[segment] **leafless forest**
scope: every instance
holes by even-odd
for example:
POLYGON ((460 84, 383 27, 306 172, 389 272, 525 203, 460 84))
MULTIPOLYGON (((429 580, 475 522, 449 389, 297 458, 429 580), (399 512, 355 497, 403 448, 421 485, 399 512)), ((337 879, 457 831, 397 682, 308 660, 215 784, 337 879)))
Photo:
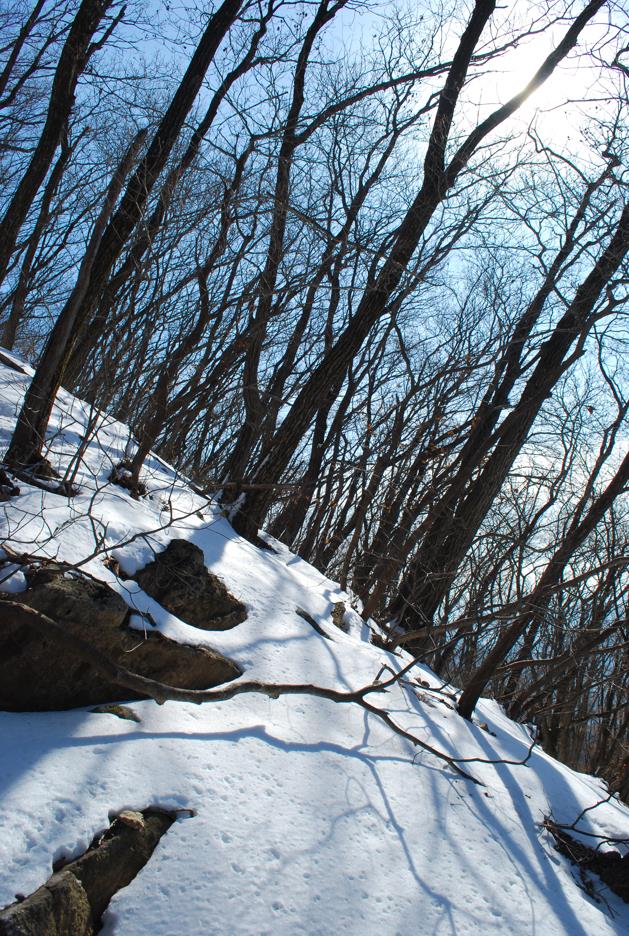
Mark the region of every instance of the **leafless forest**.
MULTIPOLYGON (((629 40, 627 9, 622 2, 551 0, 512 3, 241 0, 177 3, 106 0, 4 0, 0 5, 0 343, 37 367, 5 459, 5 476, 39 483, 48 476, 46 426, 60 385, 94 405, 94 430, 103 411, 130 424, 136 442, 115 474, 139 498, 150 450, 157 452, 223 505, 237 531, 255 543, 262 528, 351 590, 367 614, 388 629, 390 650, 403 645, 463 690, 458 711, 469 717, 481 692, 493 694, 513 717, 536 724, 545 749, 580 769, 599 773, 629 798, 629 575, 627 317, 629 222, 627 195, 629 40)), ((58 479, 60 496, 72 496, 72 478, 58 479)))

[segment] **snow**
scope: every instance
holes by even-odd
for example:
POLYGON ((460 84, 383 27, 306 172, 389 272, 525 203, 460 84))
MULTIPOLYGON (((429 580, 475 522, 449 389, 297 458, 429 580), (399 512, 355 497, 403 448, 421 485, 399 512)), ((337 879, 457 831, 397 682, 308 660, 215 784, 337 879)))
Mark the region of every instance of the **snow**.
MULTIPOLYGON (((481 702, 474 725, 461 720, 452 708, 451 693, 428 668, 418 665, 404 684, 369 698, 419 739, 453 757, 475 759, 464 766, 480 783, 466 781, 438 758, 413 746, 361 707, 308 696, 242 695, 228 702, 203 704, 132 702, 139 724, 85 709, 48 713, 0 713, 0 906, 38 887, 50 874, 54 859, 78 855, 119 810, 160 806, 183 810, 137 878, 115 896, 105 915, 104 936, 297 936, 427 934, 617 934, 629 931, 629 908, 597 880, 598 901, 585 892, 577 870, 558 854, 542 824, 545 815, 569 824, 590 806, 577 825, 582 832, 629 839, 629 809, 608 795, 602 780, 576 773, 534 747, 527 729, 510 721, 494 701, 481 702)), ((13 564, 3 566, 1 589, 17 592, 25 584, 15 554, 26 552, 70 562, 116 589, 134 611, 133 625, 143 631, 148 611, 161 632, 181 642, 214 646, 241 664, 244 680, 305 683, 349 691, 372 682, 385 664, 397 671, 407 661, 370 645, 370 630, 337 585, 272 540, 276 552, 257 549, 237 536, 215 505, 206 502, 157 457, 148 460, 150 495, 137 503, 126 491, 107 483, 108 472, 129 450, 128 429, 103 414, 75 479, 81 491, 73 500, 20 483, 21 495, 1 505, 2 541, 13 564), (203 550, 207 565, 248 608, 248 620, 229 631, 212 633, 190 627, 152 600, 135 582, 119 580, 103 560, 114 557, 128 575, 143 566, 174 537, 187 538, 203 550), (347 635, 332 624, 332 607, 338 600, 346 604, 347 635), (324 639, 295 609, 303 608, 331 639, 324 639)), ((65 471, 90 416, 89 407, 62 391, 51 424, 51 462, 65 471)), ((23 374, 0 364, 0 444, 5 447, 31 369, 21 363, 23 374)))
POLYGON ((9 594, 15 594, 25 590, 27 586, 26 578, 19 565, 15 563, 7 562, 0 571, 0 591, 9 594))

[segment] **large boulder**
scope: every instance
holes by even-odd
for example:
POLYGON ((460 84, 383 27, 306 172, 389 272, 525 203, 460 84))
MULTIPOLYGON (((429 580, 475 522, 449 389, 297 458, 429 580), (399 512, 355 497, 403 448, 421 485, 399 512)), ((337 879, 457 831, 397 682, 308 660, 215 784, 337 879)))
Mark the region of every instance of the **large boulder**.
MULTIPOLYGON (((121 597, 105 584, 64 570, 53 563, 27 575, 28 589, 19 595, 19 601, 43 613, 65 627, 69 633, 86 641, 108 656, 113 662, 133 672, 179 688, 200 689, 210 688, 235 678, 242 672, 238 665, 215 650, 179 644, 154 631, 141 632, 127 627, 129 608, 121 597)), ((0 629, 0 709, 15 711, 34 711, 64 709, 80 706, 142 698, 128 689, 116 685, 83 659, 38 630, 21 627, 10 621, 0 629)))
POLYGON ((246 620, 247 614, 245 605, 232 595, 217 576, 207 570, 202 549, 185 540, 175 539, 150 563, 133 576, 143 590, 166 609, 188 624, 206 630, 227 630, 246 620))

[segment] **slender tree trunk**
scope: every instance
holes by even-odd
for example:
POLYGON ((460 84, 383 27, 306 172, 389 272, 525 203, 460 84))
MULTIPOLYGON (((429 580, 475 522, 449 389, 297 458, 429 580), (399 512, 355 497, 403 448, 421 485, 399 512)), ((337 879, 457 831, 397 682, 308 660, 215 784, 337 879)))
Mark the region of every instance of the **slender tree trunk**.
POLYGON ((72 150, 63 134, 61 142, 61 152, 51 172, 44 191, 37 220, 25 251, 17 284, 12 297, 9 315, 4 325, 0 342, 5 348, 12 350, 14 346, 20 324, 24 316, 25 305, 30 286, 32 266, 43 234, 49 219, 52 201, 56 193, 72 150))
POLYGON ((26 20, 14 42, 4 68, 0 74, 0 97, 4 94, 13 71, 28 37, 36 23, 45 4, 46 0, 37 0, 35 6, 26 20))
POLYGON ((629 250, 629 204, 622 213, 614 235, 593 269, 578 289, 570 306, 557 324, 551 336, 540 349, 538 363, 523 391, 519 402, 500 426, 493 451, 457 508, 451 523, 445 525, 445 533, 437 523, 428 532, 403 583, 398 597, 391 605, 391 614, 403 617, 411 629, 429 625, 439 605, 445 596, 455 575, 517 456, 541 408, 565 370, 567 355, 576 340, 585 336, 594 323, 593 309, 629 250))
POLYGON ((118 207, 102 236, 92 259, 84 264, 77 284, 54 326, 26 396, 6 458, 13 467, 34 465, 40 459, 46 428, 57 391, 61 383, 76 331, 90 314, 100 295, 123 248, 141 217, 148 198, 159 175, 164 167, 197 95, 208 68, 222 40, 238 15, 244 0, 225 0, 209 21, 199 44, 144 157, 130 181, 118 207))
POLYGON ((54 77, 46 120, 28 167, 15 192, 0 223, 0 284, 4 279, 21 228, 49 169, 56 150, 62 139, 74 102, 77 83, 89 57, 89 47, 93 37, 113 0, 82 0, 61 53, 54 77))
MULTIPOLYGON (((243 59, 225 78, 213 96, 203 117, 195 129, 183 156, 168 173, 159 193, 157 202, 147 222, 142 225, 130 250, 121 265, 112 276, 103 291, 103 296, 95 313, 84 325, 72 353, 68 366, 68 379, 71 384, 74 377, 80 373, 112 313, 119 291, 143 266, 147 252, 164 223, 179 183, 195 162, 201 146, 213 123, 221 104, 232 87, 253 65, 259 44, 267 31, 269 22, 275 10, 275 0, 268 0, 267 9, 243 59)), ((244 154, 237 160, 237 165, 247 160, 252 147, 247 147, 244 154)))
POLYGON ((264 268, 258 285, 259 299, 252 319, 250 337, 243 370, 243 396, 245 407, 244 421, 231 458, 226 468, 226 478, 243 476, 264 416, 264 410, 259 388, 259 364, 272 310, 274 295, 284 252, 284 243, 288 212, 293 159, 300 142, 296 131, 305 98, 305 86, 308 64, 316 38, 348 0, 339 0, 330 6, 328 0, 321 0, 316 14, 305 36, 297 61, 292 88, 292 96, 278 157, 268 249, 264 268))
POLYGON ((629 454, 627 454, 617 472, 602 494, 596 498, 585 515, 571 525, 565 538, 550 561, 538 585, 530 595, 527 602, 535 611, 523 614, 502 632, 492 649, 468 681, 458 702, 457 710, 464 718, 470 718, 481 694, 498 667, 505 659, 520 637, 546 606, 554 588, 559 582, 566 566, 573 554, 591 533, 605 514, 613 505, 615 500, 625 489, 629 480, 629 454))
POLYGON ((445 167, 446 148, 457 102, 479 39, 495 8, 494 0, 477 0, 472 15, 460 41, 441 93, 424 161, 424 179, 421 188, 396 233, 392 248, 380 271, 366 289, 350 324, 312 372, 274 438, 270 454, 253 479, 260 487, 248 494, 243 490, 233 522, 239 533, 254 540, 273 497, 273 484, 277 483, 309 426, 329 386, 335 382, 341 382, 352 360, 375 324, 385 313, 415 251, 435 212, 484 138, 514 113, 551 74, 557 65, 577 43, 581 31, 603 4, 605 0, 593 0, 575 20, 555 50, 550 54, 526 87, 495 111, 472 132, 445 167))

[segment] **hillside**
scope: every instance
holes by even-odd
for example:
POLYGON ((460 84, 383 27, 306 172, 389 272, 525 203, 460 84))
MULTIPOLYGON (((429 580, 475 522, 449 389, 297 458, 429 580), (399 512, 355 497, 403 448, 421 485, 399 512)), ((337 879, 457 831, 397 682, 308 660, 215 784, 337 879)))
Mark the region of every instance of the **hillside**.
MULTIPOLYGON (((571 771, 533 744, 529 728, 510 721, 494 701, 482 701, 471 724, 456 715, 452 702, 457 691, 418 664, 400 681, 368 699, 415 739, 454 760, 473 780, 456 773, 454 766, 399 735, 380 716, 351 701, 346 704, 306 693, 278 697, 251 692, 221 703, 131 701, 138 722, 91 711, 91 706, 56 712, 0 712, 3 753, 0 766, 0 906, 35 890, 51 875, 52 862, 79 855, 117 812, 158 807, 177 812, 177 817, 136 879, 111 900, 101 933, 122 936, 247 936, 443 934, 617 934, 629 931, 629 906, 604 885, 559 855, 544 819, 575 826, 583 841, 611 848, 605 839, 629 839, 629 809, 608 794, 603 781, 571 771)), ((149 629, 183 644, 213 647, 240 665, 240 681, 310 685, 344 693, 398 673, 411 658, 387 653, 371 643, 372 632, 337 585, 273 540, 269 550, 258 549, 236 534, 218 508, 201 497, 156 456, 147 460, 148 494, 137 501, 107 478, 127 452, 128 432, 122 424, 102 416, 73 480, 79 491, 72 499, 20 482, 20 494, 2 503, 2 541, 12 552, 69 563, 117 592, 131 609, 139 645, 149 629), (200 631, 167 611, 129 578, 177 538, 200 547, 206 565, 246 607, 247 619, 225 631, 200 631)), ((50 461, 63 474, 90 418, 89 407, 61 391, 50 426, 50 461)), ((0 366, 1 440, 5 447, 31 369, 0 366)), ((20 563, 4 561, 2 589, 17 601, 25 583, 20 563)))

